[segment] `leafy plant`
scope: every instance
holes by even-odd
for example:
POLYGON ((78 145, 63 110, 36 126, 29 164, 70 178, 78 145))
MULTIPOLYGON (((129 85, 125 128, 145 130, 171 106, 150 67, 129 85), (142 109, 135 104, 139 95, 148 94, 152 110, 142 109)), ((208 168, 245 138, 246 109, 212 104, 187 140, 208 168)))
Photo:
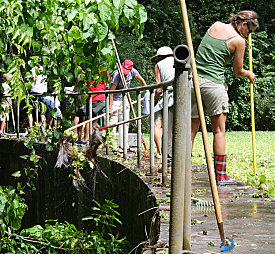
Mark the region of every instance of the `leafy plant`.
MULTIPOLYGON (((100 221, 102 227, 100 231, 91 231, 90 233, 82 231, 78 231, 74 225, 67 222, 61 223, 55 220, 46 222, 44 229, 41 225, 36 225, 30 228, 23 229, 20 233, 8 231, 5 231, 1 236, 0 250, 12 253, 59 253, 62 251, 73 253, 92 253, 97 254, 118 253, 127 253, 127 248, 130 244, 124 238, 120 239, 112 234, 111 227, 115 227, 115 221, 121 223, 117 216, 120 214, 114 209, 119 207, 106 199, 106 204, 102 205, 96 202, 97 207, 91 208, 98 213, 93 213, 93 217, 84 218, 84 220, 92 220, 98 224, 100 221), (108 233, 105 229, 106 225, 108 228, 108 233)), ((21 227, 17 227, 13 229, 18 229, 21 227)))
POLYGON ((27 208, 27 205, 23 202, 24 200, 25 199, 21 198, 11 186, 5 187, 1 187, 0 185, 0 218, 1 236, 4 236, 7 231, 10 235, 14 230, 19 230, 21 226, 21 220, 23 217, 27 208))

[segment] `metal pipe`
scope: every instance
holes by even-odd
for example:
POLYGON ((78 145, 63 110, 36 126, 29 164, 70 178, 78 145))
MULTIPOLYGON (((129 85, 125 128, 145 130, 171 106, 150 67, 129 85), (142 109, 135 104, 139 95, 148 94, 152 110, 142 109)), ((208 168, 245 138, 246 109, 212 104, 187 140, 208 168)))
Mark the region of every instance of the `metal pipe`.
MULTIPOLYGON (((126 137, 127 124, 123 124, 123 158, 126 159, 127 159, 127 150, 128 146, 127 148, 128 134, 126 137)), ((123 121, 124 121, 128 120, 126 104, 127 100, 127 93, 124 93, 123 96, 123 121)))
POLYGON ((168 90, 166 86, 164 89, 163 87, 163 115, 162 124, 163 128, 162 139, 162 185, 165 186, 167 185, 168 181, 167 165, 168 159, 167 160, 168 150, 167 146, 168 142, 168 90))
MULTIPOLYGON (((187 134, 186 118, 187 116, 187 107, 191 107, 186 102, 186 98, 187 94, 186 89, 188 85, 188 68, 190 65, 188 62, 190 58, 190 52, 185 45, 179 45, 174 50, 175 65, 174 96, 174 107, 173 130, 173 152, 172 165, 171 188, 171 199, 170 208, 171 206, 169 237, 169 253, 173 254, 178 253, 182 253, 184 234, 184 216, 184 211, 190 209, 184 206, 188 204, 184 201, 186 186, 186 174, 185 170, 187 154, 185 149, 191 138, 187 134)), ((191 216, 191 209, 190 212, 187 216, 191 216)))
MULTIPOLYGON (((110 125, 109 124, 109 117, 110 119, 109 112, 109 95, 107 92, 105 100, 106 117, 106 126, 110 125)), ((107 141, 106 148, 106 154, 108 155, 110 151, 109 142, 110 141, 107 141)))
POLYGON ((19 130, 20 126, 19 128, 20 116, 20 105, 18 101, 18 99, 16 104, 17 106, 17 113, 16 111, 17 119, 16 128, 17 134, 17 138, 19 138, 20 128, 19 130))
MULTIPOLYGON (((36 99, 37 104, 36 111, 35 109, 36 115, 36 122, 39 122, 39 116, 38 112, 39 102, 37 98, 39 97, 36 97, 37 101, 36 99)), ((33 117, 33 119, 33 125, 35 122, 33 117)), ((43 124, 43 123, 42 122, 42 124, 43 124)))
MULTIPOLYGON (((53 118, 53 126, 57 127, 55 126, 57 126, 57 120, 56 113, 53 118)), ((54 96, 54 109, 57 108, 56 101, 56 94, 52 95, 54 96)))
POLYGON ((150 174, 154 174, 155 173, 154 156, 154 94, 151 89, 150 92, 150 174))
MULTIPOLYGON (((173 254, 177 253, 181 253, 183 242, 183 228, 184 206, 185 175, 185 170, 184 172, 186 154, 183 148, 187 147, 186 146, 186 138, 183 131, 185 126, 183 117, 184 107, 184 98, 183 89, 180 87, 178 87, 180 83, 176 82, 174 89, 174 115, 173 138, 173 155, 172 164, 171 187, 171 199, 170 208, 171 212, 170 217, 169 244, 169 253, 173 254)), ((181 75, 180 78, 184 78, 181 75)))
POLYGON ((191 85, 189 81, 189 79, 184 85, 185 96, 186 106, 186 110, 184 116, 185 127, 186 139, 186 147, 185 151, 186 155, 185 170, 185 179, 184 200, 184 208, 183 231, 183 249, 186 250, 191 250, 191 191, 191 170, 192 166, 191 151, 191 85))
MULTIPOLYGON (((137 161, 138 159, 137 164, 140 165, 141 165, 142 158, 141 147, 141 135, 142 131, 141 126, 141 119, 137 121, 137 158, 138 156, 137 161)), ((139 118, 141 115, 141 95, 140 91, 137 91, 137 114, 139 118)))
MULTIPOLYGON (((93 104, 92 100, 92 96, 90 96, 89 101, 89 106, 88 104, 89 108, 89 119, 92 119, 93 118, 92 113, 92 102, 93 104)), ((93 132, 93 122, 90 122, 89 125, 89 135, 91 136, 93 132)))

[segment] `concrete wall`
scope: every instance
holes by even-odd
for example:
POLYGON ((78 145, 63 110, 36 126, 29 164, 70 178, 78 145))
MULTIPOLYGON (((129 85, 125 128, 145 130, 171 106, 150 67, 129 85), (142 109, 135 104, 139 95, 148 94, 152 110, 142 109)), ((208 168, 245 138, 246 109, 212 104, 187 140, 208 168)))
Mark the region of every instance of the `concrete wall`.
MULTIPOLYGON (((24 197, 29 208, 22 222, 22 227, 30 227, 37 224, 43 225, 46 219, 58 219, 59 222, 67 221, 76 225, 78 229, 83 229, 90 230, 89 221, 83 221, 80 219, 91 214, 91 207, 95 205, 93 201, 94 194, 96 199, 100 204, 104 204, 106 199, 110 200, 119 205, 119 212, 121 215, 122 226, 118 225, 117 229, 120 233, 120 237, 127 236, 127 240, 131 243, 132 247, 147 239, 145 230, 149 236, 151 220, 155 210, 149 211, 138 217, 138 214, 151 208, 156 206, 155 201, 155 197, 151 192, 147 185, 132 171, 123 165, 105 158, 99 158, 100 167, 104 171, 108 178, 97 175, 96 181, 95 194, 93 191, 93 181, 90 173, 83 170, 83 174, 87 188, 83 187, 78 192, 72 183, 72 178, 68 177, 72 170, 63 168, 58 169, 54 168, 57 156, 57 152, 48 153, 45 149, 45 144, 35 144, 36 154, 42 156, 39 166, 38 173, 38 177, 34 181, 36 188, 35 192, 28 190, 24 197)), ((25 147, 22 141, 6 139, 0 139, 0 185, 9 185, 16 186, 17 180, 11 174, 28 166, 34 167, 26 161, 20 158, 20 155, 30 154, 30 150, 25 147)), ((22 181, 22 177, 18 180, 22 181)))

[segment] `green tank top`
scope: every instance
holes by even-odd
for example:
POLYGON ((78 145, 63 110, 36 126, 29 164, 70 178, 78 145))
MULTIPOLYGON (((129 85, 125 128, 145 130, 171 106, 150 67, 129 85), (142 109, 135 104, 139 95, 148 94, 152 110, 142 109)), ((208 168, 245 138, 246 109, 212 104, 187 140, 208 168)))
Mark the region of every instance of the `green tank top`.
POLYGON ((207 31, 201 42, 197 51, 196 58, 196 62, 198 74, 201 78, 206 78, 216 83, 220 84, 225 83, 225 79, 224 74, 225 70, 224 65, 232 59, 234 54, 229 51, 227 44, 227 40, 237 36, 231 37, 227 39, 218 39, 211 36, 208 31, 207 31))

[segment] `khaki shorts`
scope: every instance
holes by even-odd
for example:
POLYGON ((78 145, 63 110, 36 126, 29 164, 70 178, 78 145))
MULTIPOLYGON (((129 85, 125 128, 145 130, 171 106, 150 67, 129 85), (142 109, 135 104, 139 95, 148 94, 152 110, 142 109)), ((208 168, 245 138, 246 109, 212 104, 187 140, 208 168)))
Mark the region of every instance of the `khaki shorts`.
MULTIPOLYGON (((228 91, 228 88, 226 84, 219 84, 204 78, 198 77, 199 79, 200 88, 203 106, 206 111, 208 112, 209 116, 219 115, 220 114, 229 112, 229 99, 227 91, 228 91)), ((199 116, 195 94, 195 93, 193 85, 192 84, 191 95, 191 117, 194 118, 199 118, 199 116)))

